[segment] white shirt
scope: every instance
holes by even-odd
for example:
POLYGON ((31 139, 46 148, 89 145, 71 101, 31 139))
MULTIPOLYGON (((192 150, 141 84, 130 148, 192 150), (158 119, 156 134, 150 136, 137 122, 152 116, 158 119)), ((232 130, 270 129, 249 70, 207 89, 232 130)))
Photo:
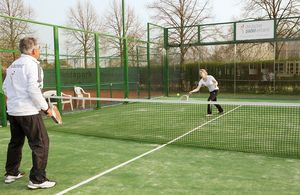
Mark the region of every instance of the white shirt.
POLYGON ((14 116, 27 116, 34 115, 38 114, 40 110, 48 110, 48 105, 42 94, 41 90, 43 86, 43 72, 38 61, 34 57, 27 55, 22 54, 20 58, 13 62, 9 67, 6 72, 6 77, 3 84, 3 90, 7 98, 7 111, 9 115, 14 116))
POLYGON ((215 78, 213 76, 209 75, 208 74, 206 81, 203 79, 200 80, 198 84, 199 87, 205 86, 206 87, 209 89, 209 92, 216 91, 214 90, 219 90, 218 86, 214 83, 217 82, 215 78))

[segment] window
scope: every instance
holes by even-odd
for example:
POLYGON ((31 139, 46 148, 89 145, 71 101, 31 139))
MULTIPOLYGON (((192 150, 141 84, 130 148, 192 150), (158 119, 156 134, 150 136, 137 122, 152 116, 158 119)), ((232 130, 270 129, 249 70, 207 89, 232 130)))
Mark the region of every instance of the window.
POLYGON ((290 64, 290 73, 293 74, 294 72, 294 68, 293 64, 290 64))
POLYGON ((256 70, 256 66, 252 64, 253 65, 249 65, 249 69, 252 70, 256 70))
POLYGON ((257 66, 253 64, 250 64, 249 67, 249 75, 256 75, 257 73, 257 66))
POLYGON ((288 62, 287 65, 287 73, 290 74, 294 74, 294 63, 292 62, 288 62))
POLYGON ((276 64, 275 69, 275 71, 279 73, 283 73, 284 71, 284 67, 283 63, 278 63, 280 64, 276 64))

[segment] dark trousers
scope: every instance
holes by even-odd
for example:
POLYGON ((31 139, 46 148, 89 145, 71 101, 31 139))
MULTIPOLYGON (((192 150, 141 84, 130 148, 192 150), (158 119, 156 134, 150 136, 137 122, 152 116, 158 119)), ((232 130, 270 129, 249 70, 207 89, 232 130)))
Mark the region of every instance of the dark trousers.
MULTIPOLYGON (((217 101, 218 90, 216 90, 211 92, 210 93, 210 97, 209 95, 208 101, 217 101)), ((208 104, 207 111, 208 114, 212 114, 212 105, 210 104, 208 104)), ((214 104, 217 108, 219 112, 223 112, 223 110, 221 106, 217 104, 214 104)))
POLYGON ((49 140, 47 132, 44 123, 40 114, 36 115, 28 116, 9 116, 8 118, 10 123, 11 139, 8 145, 7 157, 6 168, 6 174, 11 175, 16 175, 18 174, 21 161, 22 157, 22 150, 26 136, 28 140, 29 145, 32 151, 32 161, 33 165, 29 175, 30 180, 34 183, 41 183, 47 180, 45 170, 47 165, 49 144, 49 140))

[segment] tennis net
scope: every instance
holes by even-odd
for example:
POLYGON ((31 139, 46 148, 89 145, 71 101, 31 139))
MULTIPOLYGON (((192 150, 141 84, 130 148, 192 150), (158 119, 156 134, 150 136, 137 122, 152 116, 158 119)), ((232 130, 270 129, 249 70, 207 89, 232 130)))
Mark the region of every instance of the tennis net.
MULTIPOLYGON (((85 101, 86 108, 94 108, 96 100, 101 102, 101 109, 82 112, 70 112, 63 115, 64 124, 61 126, 53 126, 53 130, 92 136, 117 139, 130 140, 160 144, 168 143, 172 144, 224 150, 266 154, 274 156, 300 158, 300 103, 233 102, 218 102, 224 109, 224 114, 219 114, 212 101, 209 105, 213 107, 213 115, 209 117, 206 116, 208 102, 199 101, 155 100, 96 98, 86 98, 85 101), (88 105, 91 100, 91 107, 88 105)), ((85 100, 81 98, 73 98, 74 104, 75 102, 85 100)))

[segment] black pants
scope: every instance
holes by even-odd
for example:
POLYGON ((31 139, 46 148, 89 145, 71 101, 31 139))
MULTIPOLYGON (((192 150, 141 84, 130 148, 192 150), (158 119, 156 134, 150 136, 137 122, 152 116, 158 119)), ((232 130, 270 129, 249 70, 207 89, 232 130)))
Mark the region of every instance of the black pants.
POLYGON ((49 140, 47 132, 44 123, 40 114, 36 115, 28 116, 9 116, 8 118, 10 123, 11 139, 8 145, 7 157, 6 168, 6 174, 11 175, 16 175, 18 174, 21 161, 22 157, 22 150, 26 136, 28 140, 29 145, 32 151, 32 161, 33 165, 29 175, 30 180, 34 183, 41 183, 47 180, 45 171, 47 164, 48 158, 49 140))
MULTIPOLYGON (((216 90, 211 92, 210 93, 210 97, 209 95, 208 101, 217 101, 218 90, 216 90)), ((212 114, 212 105, 210 104, 208 104, 207 111, 208 114, 212 114)), ((222 107, 220 105, 216 104, 215 105, 220 113, 224 112, 223 111, 222 107)))

